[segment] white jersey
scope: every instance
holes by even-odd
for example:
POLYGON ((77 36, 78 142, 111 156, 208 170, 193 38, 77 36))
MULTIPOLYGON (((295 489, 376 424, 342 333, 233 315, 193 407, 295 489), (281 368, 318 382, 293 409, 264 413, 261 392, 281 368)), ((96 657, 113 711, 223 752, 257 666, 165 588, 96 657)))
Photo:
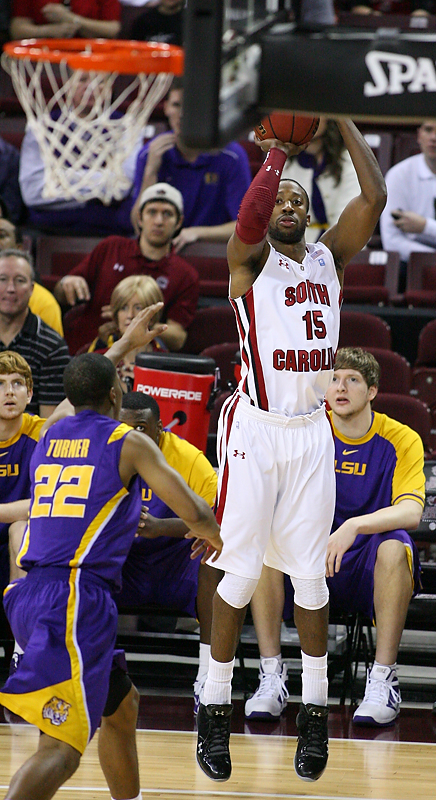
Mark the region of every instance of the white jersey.
POLYGON ((270 252, 264 268, 250 289, 244 296, 230 300, 235 312, 240 341, 241 357, 241 377, 238 389, 243 400, 263 410, 288 416, 309 414, 321 406, 333 374, 334 359, 338 344, 342 292, 331 251, 323 243, 306 244, 306 254, 301 264, 278 252, 270 244, 270 252))

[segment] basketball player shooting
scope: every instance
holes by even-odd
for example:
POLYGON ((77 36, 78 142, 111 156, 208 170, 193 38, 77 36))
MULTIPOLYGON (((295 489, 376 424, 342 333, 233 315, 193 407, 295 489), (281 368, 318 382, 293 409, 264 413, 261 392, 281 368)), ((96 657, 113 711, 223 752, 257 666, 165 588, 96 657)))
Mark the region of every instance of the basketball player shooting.
POLYGON ((242 367, 238 388, 223 406, 218 431, 219 480, 216 512, 225 546, 213 566, 225 571, 214 598, 210 666, 198 717, 197 759, 204 772, 214 780, 227 780, 231 773, 230 749, 231 685, 235 653, 246 611, 264 564, 290 575, 295 591, 294 617, 302 650, 302 703, 297 717, 298 739, 294 765, 300 779, 316 781, 326 768, 328 756, 327 656, 328 598, 324 566, 335 501, 334 446, 323 398, 332 378, 334 357, 338 344, 340 307, 345 265, 368 242, 386 201, 386 186, 374 155, 351 120, 337 122, 359 178, 360 194, 347 205, 338 221, 316 244, 305 244, 305 231, 309 221, 307 194, 297 182, 280 179, 286 159, 305 149, 276 139, 255 140, 267 156, 241 203, 235 232, 229 242, 230 298, 239 331, 242 367))

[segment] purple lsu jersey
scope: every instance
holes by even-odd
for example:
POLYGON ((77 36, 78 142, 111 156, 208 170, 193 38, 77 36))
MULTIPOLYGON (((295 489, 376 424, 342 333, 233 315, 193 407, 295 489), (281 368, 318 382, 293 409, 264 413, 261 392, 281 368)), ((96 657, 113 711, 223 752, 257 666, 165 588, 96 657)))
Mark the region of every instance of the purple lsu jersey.
MULTIPOLYGON (((374 412, 370 429, 364 436, 358 439, 350 439, 345 437, 333 426, 335 437, 336 504, 332 530, 334 531, 347 519, 372 512, 395 504, 404 499, 412 499, 423 505, 424 499, 425 479, 423 469, 424 452, 422 442, 417 433, 410 428, 382 414, 374 412)), ((358 535, 352 549, 358 546, 362 535, 358 535)), ((367 537, 363 535, 363 541, 367 541, 367 537)))
POLYGON ((86 410, 58 422, 51 427, 35 449, 30 466, 32 480, 29 522, 16 563, 27 572, 35 566, 62 566, 88 570, 107 582, 113 588, 119 588, 121 581, 121 571, 136 532, 141 508, 140 478, 134 478, 128 490, 124 487, 119 474, 119 459, 125 436, 131 431, 130 427, 92 411, 86 410))
MULTIPOLYGON (((41 428, 45 420, 39 417, 24 413, 21 427, 17 434, 8 440, 0 442, 0 492, 1 502, 12 502, 30 497, 30 477, 29 468, 31 457, 37 444, 41 428)), ((0 523, 0 544, 8 544, 8 535, 9 523, 0 523)))

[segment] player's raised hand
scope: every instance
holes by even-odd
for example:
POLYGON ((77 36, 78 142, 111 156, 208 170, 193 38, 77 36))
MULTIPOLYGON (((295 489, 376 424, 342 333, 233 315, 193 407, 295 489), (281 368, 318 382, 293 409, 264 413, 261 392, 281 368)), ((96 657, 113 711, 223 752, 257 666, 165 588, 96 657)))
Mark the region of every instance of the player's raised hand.
POLYGON ((283 150, 287 155, 288 158, 298 155, 299 153, 307 148, 308 143, 299 146, 292 143, 285 143, 277 139, 261 139, 255 136, 254 141, 266 154, 273 147, 283 150))
POLYGON ((154 322, 155 315, 163 308, 164 302, 159 302, 149 306, 138 313, 132 320, 120 340, 120 342, 124 340, 129 346, 129 350, 144 346, 162 333, 167 329, 168 325, 154 322))
POLYGON ((154 322, 155 315, 163 308, 163 302, 158 302, 140 311, 133 319, 120 339, 114 343, 105 355, 115 366, 129 352, 137 348, 144 347, 167 329, 167 325, 154 322), (152 324, 152 328, 148 327, 152 324))

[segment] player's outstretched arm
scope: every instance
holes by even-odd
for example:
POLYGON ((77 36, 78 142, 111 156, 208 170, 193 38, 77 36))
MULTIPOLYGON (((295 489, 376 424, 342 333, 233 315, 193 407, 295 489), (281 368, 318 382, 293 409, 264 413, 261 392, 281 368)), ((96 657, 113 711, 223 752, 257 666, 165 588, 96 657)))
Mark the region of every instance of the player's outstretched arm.
POLYGON ((194 493, 176 471, 170 467, 159 449, 152 440, 135 431, 131 431, 125 438, 121 453, 119 473, 124 485, 128 486, 133 476, 137 473, 146 481, 152 491, 171 508, 193 533, 195 537, 207 541, 217 557, 221 551, 222 545, 219 527, 212 511, 205 500, 194 493))
POLYGON ((235 230, 228 243, 227 254, 231 280, 230 291, 231 297, 239 297, 247 292, 266 262, 269 250, 266 239, 270 220, 276 200, 281 175, 287 158, 306 148, 272 139, 261 140, 256 138, 256 142, 267 155, 264 162, 253 179, 240 205, 235 230))
POLYGON ((385 182, 377 161, 371 149, 357 128, 351 120, 346 119, 336 121, 351 157, 359 180, 361 193, 347 204, 337 223, 321 237, 321 241, 329 247, 333 254, 340 274, 353 256, 365 246, 372 234, 382 211, 386 203, 387 192, 385 182))

